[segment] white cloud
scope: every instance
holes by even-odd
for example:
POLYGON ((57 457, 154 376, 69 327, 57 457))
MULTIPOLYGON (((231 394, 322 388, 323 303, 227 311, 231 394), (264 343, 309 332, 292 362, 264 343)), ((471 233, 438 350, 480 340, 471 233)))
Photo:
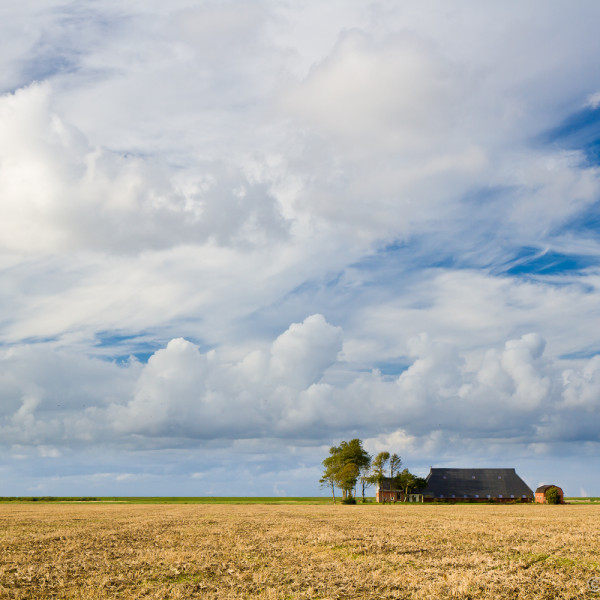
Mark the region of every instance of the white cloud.
POLYGON ((313 315, 306 318, 302 324, 294 323, 272 343, 269 371, 274 380, 281 380, 284 384, 303 389, 319 381, 325 370, 335 362, 342 346, 342 332, 340 328, 329 325, 322 315, 313 315))
POLYGON ((367 298, 353 311, 352 329, 353 337, 345 340, 344 353, 346 360, 363 364, 373 360, 402 362, 408 340, 423 331, 434 332, 437 338, 450 341, 462 350, 470 367, 481 358, 481 354, 492 345, 497 346, 510 338, 518 337, 533 329, 552 342, 548 351, 553 359, 572 354, 582 348, 595 353, 597 342, 594 331, 590 330, 589 323, 595 320, 597 312, 598 276, 596 269, 590 269, 576 275, 562 274, 516 278, 506 274, 498 275, 480 270, 468 269, 455 270, 435 268, 410 273, 398 283, 366 287, 367 298), (387 286, 392 287, 392 294, 381 291, 387 286))
POLYGON ((526 334, 519 339, 507 342, 502 357, 502 366, 505 372, 511 377, 514 387, 514 397, 515 405, 525 410, 537 407, 548 397, 550 389, 550 382, 548 377, 542 375, 544 370, 542 365, 536 364, 540 359, 544 350, 545 342, 538 334, 526 334))
POLYGON ((275 201, 263 185, 250 183, 239 169, 214 163, 201 165, 194 176, 170 176, 159 161, 125 156, 91 146, 82 134, 50 109, 51 85, 35 84, 0 98, 0 121, 6 133, 0 144, 0 186, 6 197, 0 234, 4 249, 23 252, 56 252, 82 249, 124 253, 195 243, 240 244, 249 246, 285 236, 286 228, 275 201))
POLYGON ((578 408, 582 408, 591 413, 597 412, 600 408, 600 356, 593 356, 585 365, 581 371, 575 371, 567 370, 563 375, 563 382, 565 387, 564 402, 566 407, 578 408))
POLYGON ((43 456, 59 456, 60 448, 107 442, 145 447, 191 447, 213 440, 287 438, 325 441, 360 429, 378 448, 384 441, 415 448, 418 439, 438 432, 470 439, 500 440, 506 436, 546 444, 545 430, 555 430, 554 443, 568 438, 597 441, 598 434, 590 425, 585 430, 575 427, 585 413, 588 425, 597 421, 597 356, 582 369, 572 369, 562 375, 559 366, 543 356, 545 343, 536 333, 507 341, 503 349, 489 349, 478 366, 470 369, 457 349, 422 335, 409 341, 410 367, 394 379, 377 373, 347 373, 346 383, 336 384, 327 380, 327 367, 337 360, 342 331, 316 314, 299 324, 293 324, 273 342, 271 359, 255 360, 261 350, 254 350, 237 362, 226 361, 215 351, 201 352, 196 345, 179 337, 153 354, 145 366, 133 361, 123 366, 52 351, 34 351, 40 360, 51 356, 55 366, 37 371, 27 359, 33 350, 4 356, 2 397, 5 410, 0 426, 4 443, 36 446, 43 456), (66 386, 71 397, 61 397, 61 389, 66 386), (302 367, 299 376, 293 367, 297 360, 302 367), (100 385, 92 385, 93 377, 102 378, 100 385), (14 380, 7 376, 10 371, 20 374, 14 380), (275 361, 276 368, 269 368, 268 360, 275 361), (35 397, 24 391, 37 389, 35 397))
POLYGON ((363 144, 368 138, 371 148, 383 148, 389 151, 401 149, 418 153, 423 149, 429 150, 432 141, 439 141, 452 127, 451 113, 458 102, 458 86, 453 85, 453 67, 436 54, 431 45, 413 34, 403 32, 382 43, 377 43, 361 30, 350 30, 342 33, 338 42, 330 55, 312 69, 307 79, 298 86, 289 90, 284 98, 284 105, 292 112, 314 124, 321 132, 335 136, 343 143, 363 144))

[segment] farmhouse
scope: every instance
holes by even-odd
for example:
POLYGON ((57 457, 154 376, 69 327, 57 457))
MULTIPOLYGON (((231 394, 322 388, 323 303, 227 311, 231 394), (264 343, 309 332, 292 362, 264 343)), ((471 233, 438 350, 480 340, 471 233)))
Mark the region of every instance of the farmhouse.
POLYGON ((376 486, 376 501, 380 503, 400 501, 404 499, 404 495, 392 479, 386 477, 376 486))
MULTIPOLYGON (((451 501, 485 502, 492 500, 500 502, 532 502, 534 498, 533 492, 517 474, 514 468, 495 469, 491 468, 477 469, 443 468, 431 468, 426 480, 427 486, 406 498, 407 501, 419 501, 423 502, 440 501, 451 501)), ((390 478, 386 478, 377 488, 376 497, 378 502, 405 500, 404 495, 390 478)))
POLYGON ((545 485, 538 487, 535 491, 535 503, 547 503, 546 495, 550 489, 557 489, 560 504, 564 504, 564 495, 563 490, 559 487, 555 485, 549 484, 551 485, 545 485))

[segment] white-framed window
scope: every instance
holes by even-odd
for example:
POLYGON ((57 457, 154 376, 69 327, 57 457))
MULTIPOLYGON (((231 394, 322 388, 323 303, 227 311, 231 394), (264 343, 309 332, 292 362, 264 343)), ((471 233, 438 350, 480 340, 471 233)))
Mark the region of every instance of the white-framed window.
POLYGON ((475 498, 479 498, 479 495, 477 494, 476 493, 475 498))
POLYGON ((501 494, 500 493, 498 497, 500 498, 503 498, 503 495, 501 494))
POLYGON ((477 478, 476 477, 475 475, 471 475, 473 476, 471 477, 473 480, 477 478))
POLYGON ((512 498, 514 498, 514 495, 512 494, 509 496, 512 498))

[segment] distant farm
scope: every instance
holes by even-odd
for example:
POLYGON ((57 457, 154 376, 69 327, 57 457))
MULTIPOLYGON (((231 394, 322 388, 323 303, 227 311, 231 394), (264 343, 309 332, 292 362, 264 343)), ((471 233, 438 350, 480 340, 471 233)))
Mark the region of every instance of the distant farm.
POLYGON ((453 598, 535 599, 595 597, 594 586, 600 582, 599 506, 520 504, 387 504, 341 505, 205 504, 163 503, 120 503, 114 498, 57 502, 31 501, 0 504, 0 598, 15 600, 48 598, 91 599, 249 599, 253 598, 303 600, 348 599, 453 598))

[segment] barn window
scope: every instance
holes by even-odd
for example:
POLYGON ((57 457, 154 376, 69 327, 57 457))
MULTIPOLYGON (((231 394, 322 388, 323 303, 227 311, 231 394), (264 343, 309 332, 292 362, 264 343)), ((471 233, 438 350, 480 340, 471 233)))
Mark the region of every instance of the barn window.
POLYGON ((498 497, 500 498, 503 498, 503 495, 501 494, 500 493, 498 497))
POLYGON ((475 498, 479 498, 479 495, 477 494, 476 493, 475 498))
POLYGON ((455 498, 455 494, 452 494, 452 498, 455 498))
POLYGON ((492 497, 491 496, 489 493, 487 496, 488 499, 492 497))
POLYGON ((473 481, 476 477, 475 475, 472 475, 472 476, 473 481))
POLYGON ((500 474, 498 477, 498 479, 501 479, 502 478, 500 474))
POLYGON ((512 494, 509 496, 512 498, 514 498, 514 495, 512 494))

